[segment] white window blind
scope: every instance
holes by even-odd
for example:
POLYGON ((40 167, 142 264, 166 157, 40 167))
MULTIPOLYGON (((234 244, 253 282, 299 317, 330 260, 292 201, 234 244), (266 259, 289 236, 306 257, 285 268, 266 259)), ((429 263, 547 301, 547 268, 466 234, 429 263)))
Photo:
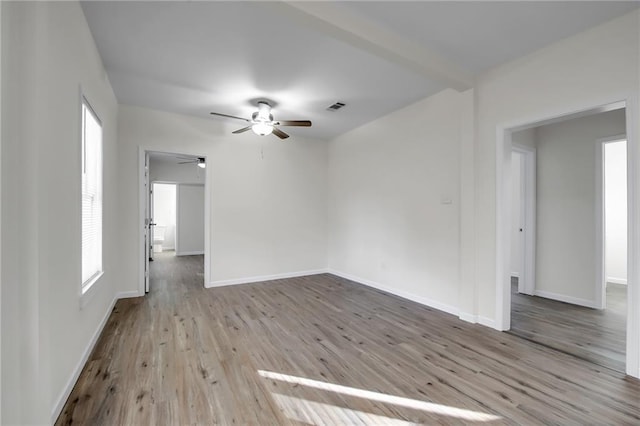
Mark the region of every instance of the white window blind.
POLYGON ((82 293, 86 292, 96 279, 102 272, 102 126, 97 117, 84 98, 82 104, 82 209, 82 293))

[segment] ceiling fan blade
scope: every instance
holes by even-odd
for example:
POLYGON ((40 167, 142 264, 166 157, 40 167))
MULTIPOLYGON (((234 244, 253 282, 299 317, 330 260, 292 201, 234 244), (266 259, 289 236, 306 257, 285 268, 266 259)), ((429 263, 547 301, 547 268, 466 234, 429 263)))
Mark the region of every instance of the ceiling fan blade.
POLYGON ((193 161, 188 161, 180 162, 177 164, 184 164, 195 163, 199 161, 197 160, 191 160, 193 161))
POLYGON ((232 132, 233 134, 237 134, 245 132, 251 129, 252 127, 253 126, 248 126, 244 128, 242 128, 232 132))
POLYGON ((310 127, 312 126, 312 122, 308 120, 281 120, 283 121, 278 121, 274 122, 275 125, 286 126, 310 127))
POLYGON ((280 138, 281 139, 285 139, 289 137, 289 135, 281 130, 275 127, 273 129, 273 134, 280 138))
POLYGON ((250 122, 250 120, 245 118, 235 116, 219 113, 212 112, 209 114, 230 118, 242 120, 248 122, 250 122))

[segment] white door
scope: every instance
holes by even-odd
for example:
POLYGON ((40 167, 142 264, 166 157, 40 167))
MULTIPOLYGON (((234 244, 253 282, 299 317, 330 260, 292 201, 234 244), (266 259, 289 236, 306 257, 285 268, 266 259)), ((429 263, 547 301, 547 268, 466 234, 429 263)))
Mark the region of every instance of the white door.
POLYGON ((149 154, 145 152, 145 176, 144 180, 145 204, 145 225, 144 230, 145 242, 144 240, 145 248, 144 276, 145 278, 145 292, 149 292, 150 266, 149 261, 152 260, 153 251, 152 246, 153 240, 152 229, 153 229, 151 212, 150 208, 151 204, 149 177, 149 154))

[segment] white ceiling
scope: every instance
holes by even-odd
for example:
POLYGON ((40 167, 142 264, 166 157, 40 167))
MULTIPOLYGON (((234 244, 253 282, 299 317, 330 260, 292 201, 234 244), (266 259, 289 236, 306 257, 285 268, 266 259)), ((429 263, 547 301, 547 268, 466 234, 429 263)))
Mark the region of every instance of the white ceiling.
MULTIPOLYGON (((639 7, 639 2, 364 2, 309 2, 292 4, 260 2, 115 2, 89 1, 82 5, 92 33, 119 102, 219 120, 228 120, 210 116, 210 111, 247 117, 254 111, 255 99, 266 98, 276 103, 273 113, 277 120, 311 119, 313 128, 283 128, 294 137, 300 135, 328 139, 448 87, 463 89, 471 84, 474 76, 485 70, 639 7), (341 111, 327 112, 326 107, 338 101, 348 104, 341 111)), ((230 126, 243 127, 243 122, 228 119, 230 126)))

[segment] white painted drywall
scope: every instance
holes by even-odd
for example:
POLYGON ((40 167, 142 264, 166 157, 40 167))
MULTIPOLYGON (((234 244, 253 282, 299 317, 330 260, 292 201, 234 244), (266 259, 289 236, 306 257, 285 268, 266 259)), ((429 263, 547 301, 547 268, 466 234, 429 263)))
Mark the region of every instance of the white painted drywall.
POLYGON ((536 128, 529 128, 522 130, 516 131, 512 133, 512 143, 515 145, 522 146, 535 149, 536 147, 536 128))
POLYGON ((2 310, 2 424, 50 424, 57 414, 56 408, 70 390, 85 353, 115 297, 116 283, 120 281, 119 266, 118 216, 116 136, 117 104, 79 4, 75 2, 3 2, 2 6, 2 176, 2 310), (103 262, 105 273, 92 289, 92 298, 80 309, 81 264, 80 211, 80 88, 103 123, 104 163, 103 262))
POLYGON ((178 204, 177 208, 178 228, 177 255, 185 255, 204 254, 204 202, 205 198, 204 185, 180 184, 178 187, 178 204))
POLYGON ((335 272, 451 312, 457 312, 460 250, 459 246, 460 224, 460 117, 463 95, 450 89, 351 131, 331 141, 329 147, 329 269, 335 272))
POLYGON ((520 231, 524 226, 522 222, 522 209, 521 202, 522 190, 521 186, 522 182, 521 176, 524 166, 524 157, 522 153, 512 152, 512 173, 511 216, 511 275, 514 277, 520 277, 523 269, 524 233, 520 231))
POLYGON ((198 184, 205 184, 206 169, 203 169, 192 163, 186 164, 178 164, 176 159, 168 159, 161 157, 156 157, 152 155, 150 159, 149 167, 150 181, 198 184))
POLYGON ((139 271, 142 266, 140 256, 140 231, 138 227, 138 149, 191 154, 207 157, 207 179, 211 215, 209 240, 211 244, 210 268, 213 284, 232 280, 305 271, 326 269, 327 263, 326 201, 327 197, 327 144, 322 141, 297 137, 281 140, 276 137, 259 137, 249 132, 239 135, 231 134, 236 123, 218 119, 203 119, 130 106, 120 106, 118 126, 119 135, 121 232, 120 239, 123 258, 121 267, 123 272, 122 291, 138 290, 139 271))
POLYGON ((605 196, 605 275, 607 282, 622 284, 627 284, 627 164, 626 141, 606 143, 604 152, 605 196))
MULTIPOLYGON (((476 125, 475 192, 464 194, 474 199, 476 211, 475 232, 468 232, 465 238, 475 240, 476 247, 474 265, 468 267, 476 270, 477 286, 475 300, 463 302, 468 305, 475 303, 479 316, 499 319, 496 303, 496 187, 496 145, 498 128, 529 123, 626 98, 630 95, 637 96, 639 84, 639 13, 636 11, 549 46, 531 54, 496 68, 478 78, 475 90, 476 125)), ((632 125, 638 131, 637 119, 632 125)), ((461 293, 461 298, 470 297, 465 293, 461 293)))
POLYGON ((153 221, 155 224, 153 237, 155 242, 157 238, 163 238, 162 246, 162 250, 175 250, 176 245, 177 187, 175 184, 161 184, 155 183, 153 186, 153 221))
POLYGON ((596 151, 601 147, 598 139, 623 134, 625 130, 625 110, 621 109, 539 127, 536 129, 537 141, 537 180, 536 293, 558 295, 596 305, 595 279, 596 275, 596 151))

